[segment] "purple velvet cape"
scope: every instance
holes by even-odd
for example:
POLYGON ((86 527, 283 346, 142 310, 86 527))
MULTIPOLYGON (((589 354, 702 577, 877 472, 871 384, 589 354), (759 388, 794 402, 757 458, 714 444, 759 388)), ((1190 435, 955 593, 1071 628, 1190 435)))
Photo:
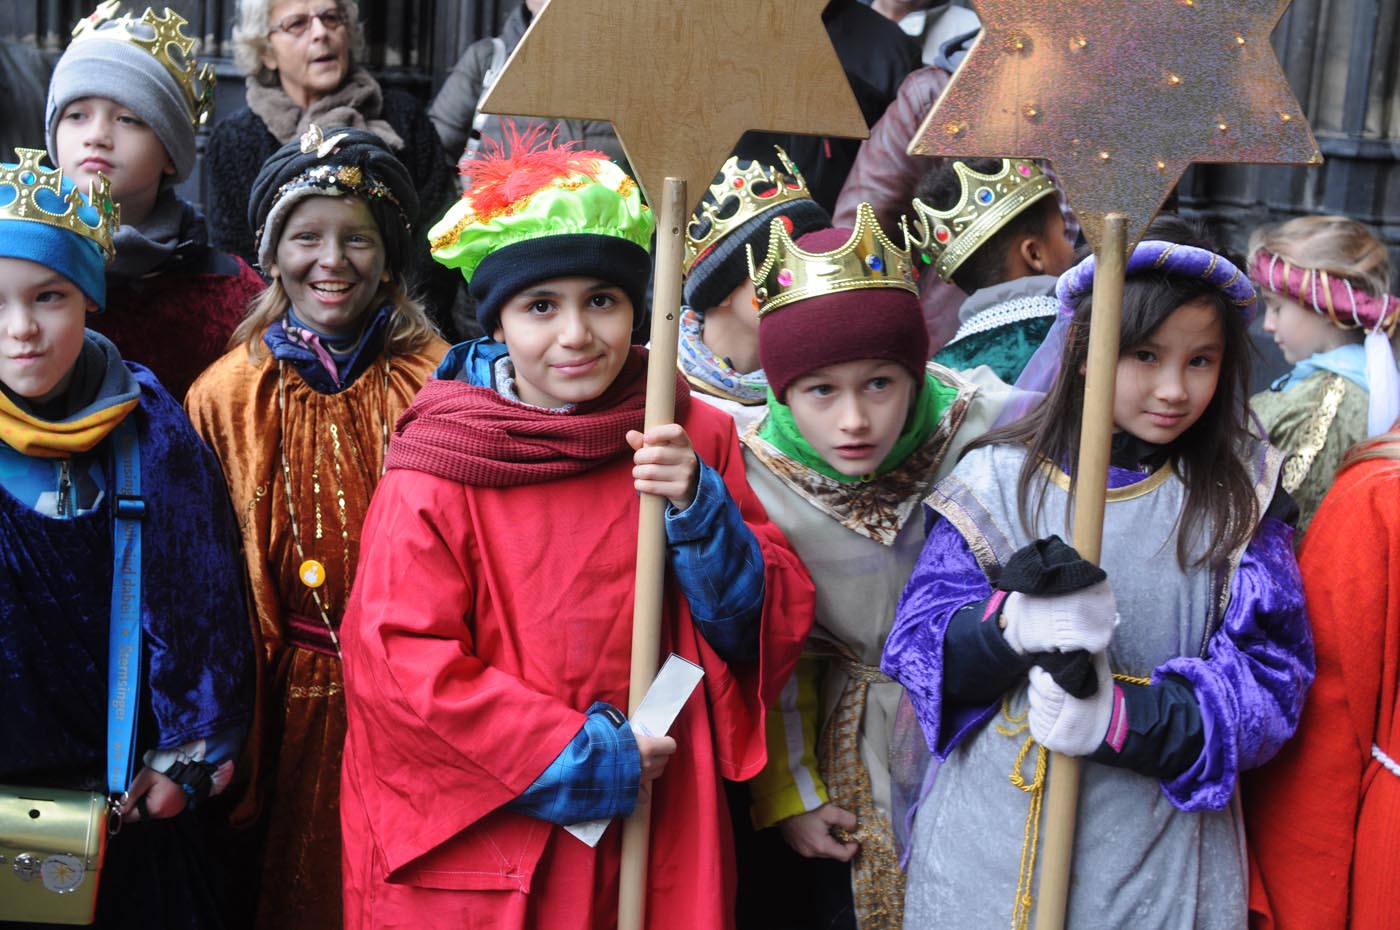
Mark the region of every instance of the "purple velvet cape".
MULTIPOLYGON (((1239 772, 1265 763, 1294 732, 1314 670, 1314 656, 1299 572, 1292 548, 1292 527, 1268 517, 1260 525, 1230 583, 1230 599, 1220 627, 1210 639, 1205 657, 1181 656, 1153 670, 1153 682, 1170 673, 1188 680, 1200 705, 1206 746, 1196 762, 1178 777, 1161 783, 1163 793, 1177 808, 1187 811, 1223 809, 1233 793, 1239 772)), ((882 658, 882 670, 905 686, 930 749, 939 760, 946 760, 953 748, 995 714, 999 702, 978 706, 943 706, 944 633, 951 618, 960 607, 990 597, 992 588, 966 541, 950 523, 941 519, 931 531, 902 598, 882 658)), ((1111 467, 1108 486, 1117 488, 1142 479, 1142 473, 1111 467)), ((1112 528, 1105 528, 1106 543, 1112 540, 1112 528)))

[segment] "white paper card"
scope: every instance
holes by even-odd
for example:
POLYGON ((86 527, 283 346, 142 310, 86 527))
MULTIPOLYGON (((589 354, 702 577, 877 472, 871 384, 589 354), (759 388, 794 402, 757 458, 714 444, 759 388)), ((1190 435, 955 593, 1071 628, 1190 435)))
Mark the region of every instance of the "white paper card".
MULTIPOLYGON (((661 668, 631 719, 633 730, 649 736, 665 736, 684 705, 700 682, 704 673, 701 667, 675 654, 671 654, 661 668)), ((596 846, 611 821, 606 818, 569 825, 565 829, 590 847, 596 846)))

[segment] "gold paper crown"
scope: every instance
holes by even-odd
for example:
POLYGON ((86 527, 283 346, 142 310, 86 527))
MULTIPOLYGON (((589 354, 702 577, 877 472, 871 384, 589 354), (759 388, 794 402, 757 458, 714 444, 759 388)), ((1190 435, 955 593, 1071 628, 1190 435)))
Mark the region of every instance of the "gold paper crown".
POLYGON ((801 172, 781 147, 774 146, 783 170, 757 161, 749 161, 747 167, 739 168, 740 158, 731 156, 724 164, 687 225, 683 272, 688 273, 697 260, 728 234, 763 212, 783 203, 812 198, 801 172))
POLYGON ((983 244, 1026 208, 1055 191, 1054 184, 1034 161, 1020 159, 1002 159, 1001 170, 992 176, 978 173, 959 160, 952 163, 961 185, 961 197, 951 210, 941 212, 914 198, 913 205, 916 214, 914 244, 924 264, 932 264, 940 278, 947 280, 983 244))
POLYGON ((110 183, 102 173, 90 185, 88 203, 84 202, 75 185, 65 198, 62 194, 62 169, 51 170, 41 167, 40 161, 47 153, 37 149, 17 148, 18 164, 12 166, 0 164, 0 189, 8 187, 15 191, 14 199, 0 207, 0 221, 16 220, 45 223, 90 239, 102 249, 106 260, 110 261, 114 255, 113 234, 119 225, 120 207, 110 198, 110 183), (45 189, 53 195, 49 202, 65 203, 66 210, 56 213, 40 205, 39 196, 45 189), (90 204, 97 215, 96 225, 89 224, 78 213, 90 204))
POLYGON ((860 203, 852 234, 847 242, 832 251, 819 253, 806 252, 794 244, 780 218, 772 222, 768 255, 763 265, 755 270, 752 246, 748 247, 750 275, 755 284, 759 317, 792 303, 840 291, 875 288, 898 288, 917 295, 916 272, 908 250, 909 233, 901 221, 907 248, 899 249, 883 232, 869 203, 860 203))
POLYGON ((187 20, 167 7, 164 16, 158 16, 148 7, 138 21, 129 12, 117 18, 121 0, 104 0, 91 14, 78 22, 72 33, 74 43, 94 39, 130 42, 155 57, 174 78, 185 99, 193 127, 197 129, 207 121, 214 107, 215 75, 212 65, 205 63, 201 69, 194 58, 195 40, 182 32, 187 20), (154 36, 147 38, 138 34, 134 28, 141 23, 151 28, 154 36), (172 55, 172 47, 180 53, 179 62, 172 55), (109 21, 115 24, 107 28, 99 28, 109 21))

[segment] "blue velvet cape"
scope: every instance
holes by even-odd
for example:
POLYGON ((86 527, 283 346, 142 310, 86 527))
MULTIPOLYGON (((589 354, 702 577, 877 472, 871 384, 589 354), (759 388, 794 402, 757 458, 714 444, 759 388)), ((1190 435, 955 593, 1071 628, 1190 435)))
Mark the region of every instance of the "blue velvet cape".
MULTIPOLYGON (((183 410, 144 367, 127 362, 141 388, 140 404, 129 416, 136 425, 141 454, 141 484, 148 511, 142 527, 142 608, 144 683, 138 753, 150 748, 170 748, 229 729, 243 729, 251 712, 252 656, 235 525, 221 473, 213 455, 194 432, 183 410)), ((106 696, 113 560, 110 498, 95 511, 72 520, 55 520, 34 512, 0 488, 0 756, 0 782, 90 789, 105 789, 106 696)), ((104 454, 108 488, 115 487, 108 439, 96 448, 104 454)))

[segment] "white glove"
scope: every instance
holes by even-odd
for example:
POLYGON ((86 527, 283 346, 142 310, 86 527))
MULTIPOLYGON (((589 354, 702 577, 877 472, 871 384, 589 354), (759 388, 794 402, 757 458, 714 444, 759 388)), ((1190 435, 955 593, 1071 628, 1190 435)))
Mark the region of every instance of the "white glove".
POLYGON ((1098 684, 1095 694, 1087 699, 1075 698, 1060 687, 1049 673, 1036 665, 1029 670, 1029 705, 1028 725, 1036 741, 1052 751, 1073 756, 1087 755, 1097 749, 1107 735, 1115 700, 1115 691, 1106 654, 1101 652, 1092 656, 1098 684))
POLYGON ((1084 650, 1093 653, 1102 652, 1108 647, 1118 620, 1114 595, 1106 580, 1071 593, 1045 596, 1011 592, 1003 605, 1004 636, 1008 644, 1020 654, 1027 655, 1039 652, 1084 650))

